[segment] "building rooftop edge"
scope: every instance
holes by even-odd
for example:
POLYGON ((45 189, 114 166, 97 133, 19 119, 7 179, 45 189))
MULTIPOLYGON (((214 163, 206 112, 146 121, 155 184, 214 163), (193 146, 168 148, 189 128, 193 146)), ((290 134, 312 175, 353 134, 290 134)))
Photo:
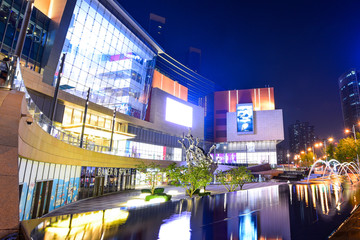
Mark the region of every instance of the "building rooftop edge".
POLYGON ((114 0, 107 0, 108 3, 112 5, 131 26, 134 27, 135 31, 136 29, 140 35, 156 50, 159 55, 159 53, 163 53, 166 51, 146 32, 144 29, 125 9, 120 5, 120 3, 114 0))
POLYGON ((182 67, 183 67, 188 70, 193 74, 212 82, 215 84, 215 82, 211 80, 196 72, 186 66, 177 60, 172 57, 168 54, 164 52, 163 53, 162 52, 160 56, 159 54, 159 57, 164 58, 162 59, 167 60, 162 56, 161 55, 165 55, 166 56, 178 64, 182 67))

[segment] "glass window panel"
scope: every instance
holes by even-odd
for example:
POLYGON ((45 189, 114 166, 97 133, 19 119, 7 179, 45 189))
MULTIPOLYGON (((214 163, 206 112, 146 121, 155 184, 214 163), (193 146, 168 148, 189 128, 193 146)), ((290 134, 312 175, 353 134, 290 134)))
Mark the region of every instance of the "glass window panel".
POLYGON ((63 121, 62 123, 65 125, 67 124, 71 124, 72 122, 72 117, 73 109, 71 108, 65 107, 63 121))
POLYGON ((82 111, 81 111, 74 109, 73 116, 73 123, 75 124, 82 123, 82 111))

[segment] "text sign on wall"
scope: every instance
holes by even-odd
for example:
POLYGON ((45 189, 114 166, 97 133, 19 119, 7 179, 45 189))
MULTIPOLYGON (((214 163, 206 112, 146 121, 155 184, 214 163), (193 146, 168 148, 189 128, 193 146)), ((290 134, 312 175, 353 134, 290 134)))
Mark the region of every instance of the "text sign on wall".
POLYGON ((253 111, 253 107, 252 103, 247 103, 245 104, 238 104, 237 103, 236 110, 237 132, 240 134, 250 134, 254 133, 254 122, 253 111))

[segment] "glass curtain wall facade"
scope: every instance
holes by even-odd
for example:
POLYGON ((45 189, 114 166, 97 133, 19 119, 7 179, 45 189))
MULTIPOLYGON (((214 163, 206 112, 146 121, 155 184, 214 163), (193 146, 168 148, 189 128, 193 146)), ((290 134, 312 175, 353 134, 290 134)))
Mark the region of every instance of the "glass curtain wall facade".
MULTIPOLYGON (((50 20, 47 16, 34 7, 31 16, 22 53, 22 61, 29 67, 37 72, 41 72, 41 61, 43 53, 48 36, 48 28, 50 20)), ((27 1, 23 0, 0 0, 0 51, 5 55, 9 55, 13 53, 15 49, 25 10, 27 1)))
MULTIPOLYGON (((268 163, 271 164, 277 164, 276 145, 278 141, 274 140, 272 141, 255 141, 233 142, 223 143, 217 144, 217 146, 215 154, 215 158, 218 163, 233 164, 238 164, 251 165, 268 163)), ((212 157, 214 157, 212 153, 212 157)))
POLYGON ((96 0, 77 0, 72 19, 66 37, 62 52, 66 54, 66 58, 61 83, 61 89, 80 97, 86 98, 87 92, 90 87, 91 90, 90 101, 113 109, 115 106, 120 112, 137 118, 144 119, 148 101, 156 54, 137 37, 122 23, 103 6, 96 0))
MULTIPOLYGON (((183 65, 165 53, 158 55, 156 63, 156 69, 162 74, 179 83, 179 84, 188 88, 188 102, 200 106, 204 107, 204 97, 212 94, 215 90, 215 83, 212 81, 202 76, 188 68, 183 65)), ((213 107, 212 105, 208 107, 213 107)))
POLYGON ((353 125, 357 125, 360 118, 360 93, 359 84, 360 86, 359 79, 359 71, 355 69, 352 69, 340 76, 339 81, 339 86, 341 102, 342 109, 345 128, 351 129, 353 125))

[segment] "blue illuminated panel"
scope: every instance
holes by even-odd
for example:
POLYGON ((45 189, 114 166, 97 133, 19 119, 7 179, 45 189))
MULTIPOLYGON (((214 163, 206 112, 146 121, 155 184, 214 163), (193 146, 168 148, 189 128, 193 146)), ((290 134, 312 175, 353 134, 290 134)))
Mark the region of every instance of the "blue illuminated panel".
POLYGON ((241 134, 254 133, 254 122, 253 111, 253 107, 252 103, 248 103, 244 104, 237 104, 236 110, 237 132, 241 134))

